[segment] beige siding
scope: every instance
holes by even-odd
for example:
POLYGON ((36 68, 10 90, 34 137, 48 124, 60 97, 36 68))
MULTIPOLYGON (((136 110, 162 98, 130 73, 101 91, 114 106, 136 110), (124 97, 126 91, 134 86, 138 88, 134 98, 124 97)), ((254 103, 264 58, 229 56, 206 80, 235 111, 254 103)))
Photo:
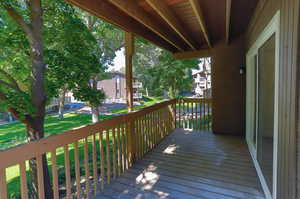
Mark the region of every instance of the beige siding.
POLYGON ((247 41, 246 43, 247 45, 248 50, 251 46, 256 40, 261 33, 269 22, 270 22, 272 18, 275 14, 277 10, 279 10, 281 5, 281 1, 279 0, 260 0, 257 6, 256 12, 255 12, 251 22, 250 21, 249 29, 247 35, 247 41))
POLYGON ((297 104, 299 96, 297 91, 299 91, 299 81, 297 83, 297 78, 299 79, 299 75, 297 76, 297 68, 299 68, 299 64, 297 61, 298 56, 297 55, 298 47, 297 43, 298 39, 298 27, 299 21, 298 17, 299 9, 299 0, 260 0, 257 10, 254 16, 247 35, 246 44, 248 50, 250 48, 264 28, 275 14, 277 10, 280 10, 281 16, 280 47, 280 66, 279 74, 280 78, 279 87, 279 127, 278 148, 279 152, 278 163, 278 188, 277 199, 291 199, 300 198, 300 185, 299 181, 300 167, 300 152, 299 148, 300 142, 300 133, 298 128, 298 151, 297 148, 296 129, 299 118, 297 115, 297 104), (297 171, 296 161, 298 161, 298 174, 297 171), (296 191, 298 187, 298 196, 296 196, 296 191))
MULTIPOLYGON (((298 89, 297 87, 298 93, 297 93, 298 95, 298 118, 297 135, 297 197, 300 198, 300 61, 299 56, 300 58, 300 43, 299 34, 298 37, 298 67, 297 76, 298 82, 297 80, 298 89)), ((298 26, 298 32, 300 32, 300 26, 298 26)), ((300 19, 300 15, 298 18, 300 19)))

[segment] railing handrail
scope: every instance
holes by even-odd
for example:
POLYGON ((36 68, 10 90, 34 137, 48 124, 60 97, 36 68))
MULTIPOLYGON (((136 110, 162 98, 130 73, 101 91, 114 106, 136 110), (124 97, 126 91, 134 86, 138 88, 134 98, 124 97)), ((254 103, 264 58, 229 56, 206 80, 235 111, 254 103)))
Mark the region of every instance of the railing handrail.
POLYGON ((1 161, 0 168, 4 169, 17 164, 23 161, 26 161, 39 155, 41 155, 51 151, 52 150, 63 146, 69 144, 71 144, 77 141, 85 138, 94 134, 117 126, 126 123, 130 122, 137 118, 145 115, 149 113, 160 109, 167 106, 175 103, 177 99, 173 99, 166 101, 144 108, 140 110, 129 113, 104 120, 94 124, 90 124, 79 128, 70 130, 54 135, 49 136, 36 141, 31 142, 19 145, 5 150, 0 152, 0 157, 1 161))
POLYGON ((180 100, 183 102, 189 102, 193 103, 191 102, 198 103, 202 103, 200 102, 207 103, 211 103, 212 101, 212 99, 210 98, 178 98, 177 101, 181 101, 180 100))

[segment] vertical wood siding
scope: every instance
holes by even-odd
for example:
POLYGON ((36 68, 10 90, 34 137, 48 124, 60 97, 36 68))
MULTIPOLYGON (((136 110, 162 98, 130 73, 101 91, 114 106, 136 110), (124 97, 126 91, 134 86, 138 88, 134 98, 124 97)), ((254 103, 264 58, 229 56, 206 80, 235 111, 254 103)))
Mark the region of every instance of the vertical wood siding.
MULTIPOLYGON (((300 39, 298 34, 298 60, 297 83, 297 89, 298 107, 297 111, 298 113, 297 122, 298 120, 297 133, 297 198, 300 198, 300 58, 299 60, 300 54, 300 39)), ((300 26, 298 26, 298 33, 300 33, 300 26)), ((300 21, 300 16, 298 16, 298 24, 300 21)), ((299 5, 299 9, 300 11, 300 7, 299 5)))

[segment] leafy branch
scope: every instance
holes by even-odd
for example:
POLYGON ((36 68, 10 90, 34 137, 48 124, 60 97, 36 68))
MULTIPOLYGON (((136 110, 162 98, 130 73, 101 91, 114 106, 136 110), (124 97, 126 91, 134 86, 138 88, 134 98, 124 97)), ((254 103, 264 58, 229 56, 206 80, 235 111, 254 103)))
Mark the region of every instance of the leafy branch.
POLYGON ((29 37, 29 38, 32 42, 33 38, 33 33, 32 29, 31 24, 27 24, 24 19, 9 3, 5 2, 5 0, 1 0, 0 2, 0 6, 2 6, 7 12, 15 21, 29 37))
POLYGON ((5 71, 1 69, 0 70, 0 74, 4 75, 11 83, 8 83, 2 80, 0 80, 0 84, 2 84, 2 85, 13 89, 19 92, 21 92, 21 90, 17 82, 10 74, 5 71))

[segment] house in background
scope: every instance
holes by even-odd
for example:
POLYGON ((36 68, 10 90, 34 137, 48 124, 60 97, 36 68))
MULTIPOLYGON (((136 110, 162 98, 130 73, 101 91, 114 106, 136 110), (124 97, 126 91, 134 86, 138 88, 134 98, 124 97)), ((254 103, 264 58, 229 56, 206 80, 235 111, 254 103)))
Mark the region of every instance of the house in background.
POLYGON ((211 74, 210 61, 206 59, 203 59, 199 66, 199 69, 192 70, 192 75, 194 80, 194 84, 193 86, 195 94, 197 97, 206 98, 211 98, 211 74))
MULTIPOLYGON (((124 74, 120 72, 112 72, 108 74, 112 75, 111 76, 111 78, 99 81, 97 87, 105 92, 106 98, 105 102, 110 103, 126 103, 126 81, 125 74, 124 74)), ((142 94, 139 90, 142 88, 142 83, 138 81, 138 79, 134 77, 133 80, 133 97, 134 101, 138 101, 142 99, 142 94)))

